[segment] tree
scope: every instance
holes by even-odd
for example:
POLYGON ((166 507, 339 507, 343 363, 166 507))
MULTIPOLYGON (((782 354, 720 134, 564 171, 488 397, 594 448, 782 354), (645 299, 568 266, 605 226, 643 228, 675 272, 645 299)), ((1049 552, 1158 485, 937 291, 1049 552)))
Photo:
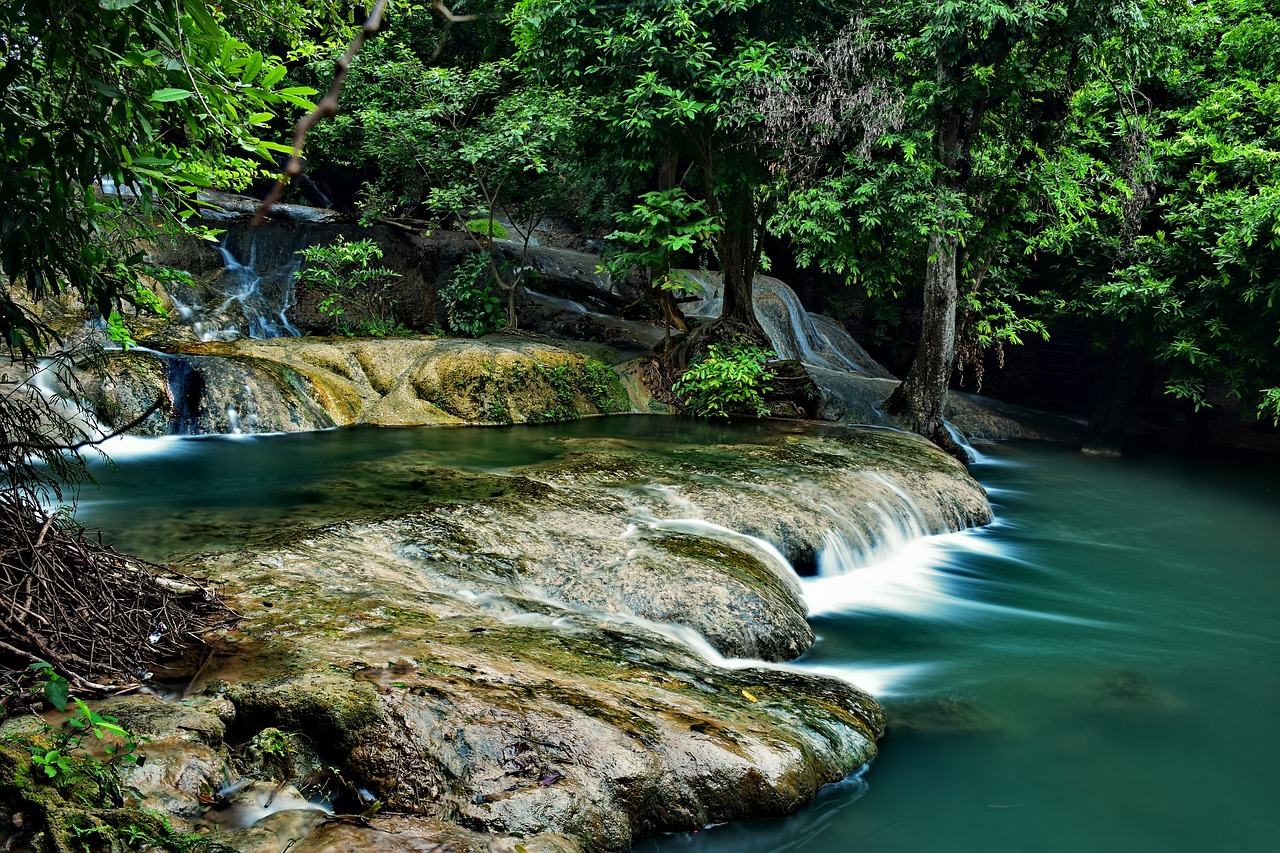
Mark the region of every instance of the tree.
POLYGON ((311 139, 312 150, 320 163, 363 171, 367 174, 361 213, 364 221, 405 213, 462 227, 489 259, 491 275, 505 293, 509 325, 516 327, 516 295, 521 275, 503 266, 490 238, 507 231, 498 218, 514 223, 526 241, 550 208, 564 205, 569 195, 563 164, 572 159, 581 120, 592 104, 569 90, 549 90, 521 81, 510 59, 483 60, 464 65, 437 65, 404 37, 373 45, 352 66, 346 97, 354 106, 317 128, 311 139))
MULTIPOLYGON (((913 365, 886 408, 903 416, 912 429, 944 447, 955 449, 942 421, 946 395, 956 364, 957 314, 962 304, 988 309, 985 325, 991 341, 1026 330, 1013 320, 1007 280, 992 275, 1020 208, 1036 204, 1024 180, 1055 145, 1054 131, 1065 112, 1068 94, 1087 77, 1090 57, 1100 40, 1123 23, 1129 8, 1113 1, 1070 3, 1053 0, 954 0, 945 3, 869 4, 858 7, 846 32, 832 42, 832 50, 798 57, 800 69, 760 100, 767 119, 777 128, 807 125, 844 144, 844 163, 821 189, 803 188, 794 201, 822 211, 833 232, 817 251, 836 255, 829 267, 858 272, 868 239, 858 231, 867 224, 922 239, 925 286, 920 340, 913 365), (859 109, 831 110, 829 99, 805 104, 775 93, 789 88, 812 92, 824 87, 843 93, 843 103, 859 109), (988 283, 1005 287, 985 307, 981 297, 988 283), (792 80, 816 77, 820 84, 796 87, 792 80), (851 191, 851 198, 832 198, 832 187, 851 191)), ((806 230, 794 214, 778 224, 795 234, 806 230)))
POLYGON ((1038 251, 1054 253, 1047 269, 1054 283, 1055 307, 1061 316, 1089 322, 1105 352, 1107 394, 1100 396, 1085 448, 1118 453, 1137 366, 1153 362, 1164 376, 1166 391, 1200 408, 1210 404, 1211 388, 1216 384, 1262 418, 1280 419, 1280 365, 1274 356, 1280 319, 1280 142, 1274 121, 1280 98, 1280 24, 1265 3, 1214 1, 1190 7, 1152 9, 1152 53, 1127 81, 1100 80, 1079 92, 1067 128, 1074 184, 1086 190, 1079 201, 1087 216, 1056 216, 1057 227, 1043 230, 1034 245, 1038 251))
MULTIPOLYGON (((518 59, 531 73, 549 81, 567 81, 601 97, 600 121, 613 132, 622 169, 655 177, 658 192, 680 187, 700 195, 719 227, 715 244, 725 287, 722 320, 764 339, 752 309, 751 286, 761 262, 762 188, 770 182, 770 147, 744 129, 735 108, 753 81, 772 74, 786 56, 786 47, 838 23, 830 4, 822 3, 802 10, 778 8, 761 0, 674 0, 660 5, 567 3, 556 0, 518 0, 510 16, 518 59), (696 183, 684 185, 692 169, 696 183)), ((669 306, 663 313, 671 320, 673 311, 669 306)))
MULTIPOLYGON (((0 332, 11 354, 31 358, 57 337, 38 313, 45 301, 72 293, 115 321, 110 328, 123 339, 128 335, 116 312, 126 304, 159 309, 159 302, 147 286, 142 242, 164 227, 179 229, 196 208, 195 191, 207 187, 240 188, 258 174, 269 155, 290 150, 262 139, 280 107, 310 107, 308 88, 282 86, 287 68, 227 33, 216 6, 203 0, 15 0, 0 7, 0 264, 7 285, 0 295, 0 332)), ((8 614, 0 638, 3 663, 55 667, 78 691, 104 691, 102 676, 137 678, 151 655, 171 655, 189 645, 196 632, 225 616, 213 593, 186 579, 156 577, 157 568, 118 554, 87 534, 63 508, 50 511, 40 497, 60 496, 61 483, 85 476, 76 452, 104 438, 88 433, 34 387, 6 370, 0 376, 0 595, 8 614)))
POLYGON ((10 348, 27 354, 41 349, 49 335, 31 308, 18 302, 20 292, 35 303, 68 291, 107 316, 125 303, 158 308, 142 277, 147 270, 136 241, 160 227, 178 228, 195 209, 192 192, 205 187, 241 188, 260 173, 265 157, 289 149, 262 139, 280 108, 309 107, 312 89, 284 86, 285 66, 231 36, 219 22, 217 8, 203 0, 114 0, 100 3, 89 0, 16 0, 0 9, 0 133, 5 141, 0 151, 0 266, 10 286, 0 298, 0 331, 10 348))

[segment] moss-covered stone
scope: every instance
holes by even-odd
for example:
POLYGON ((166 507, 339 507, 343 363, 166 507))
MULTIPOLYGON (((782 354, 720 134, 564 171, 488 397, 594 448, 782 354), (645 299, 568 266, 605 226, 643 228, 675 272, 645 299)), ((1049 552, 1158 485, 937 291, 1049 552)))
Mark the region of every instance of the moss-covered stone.
POLYGON ((377 698, 377 693, 369 684, 331 675, 319 674, 312 677, 273 684, 231 684, 226 695, 236 705, 238 726, 258 730, 270 727, 304 730, 322 742, 332 744, 335 749, 345 752, 354 748, 365 734, 381 720, 383 710, 377 698))
POLYGON ((111 353, 102 375, 83 374, 90 399, 104 422, 114 425, 135 418, 157 399, 165 400, 164 414, 145 424, 143 432, 163 434, 180 403, 195 432, 288 432, 359 423, 390 425, 544 423, 631 411, 631 403, 617 373, 604 362, 570 349, 539 341, 506 336, 483 341, 421 337, 372 342, 343 338, 288 338, 176 344, 176 353, 169 359, 150 353, 111 353), (176 358, 202 376, 197 400, 173 401, 165 376, 176 358))

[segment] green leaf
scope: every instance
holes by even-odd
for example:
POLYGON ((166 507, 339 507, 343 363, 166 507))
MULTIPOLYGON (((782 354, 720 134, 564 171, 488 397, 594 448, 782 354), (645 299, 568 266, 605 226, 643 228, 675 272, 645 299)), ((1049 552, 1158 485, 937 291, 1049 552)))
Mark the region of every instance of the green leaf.
POLYGON ((283 64, 272 68, 263 78, 260 82, 261 89, 269 89, 281 81, 287 73, 287 69, 283 64))
POLYGON ((55 708, 60 711, 65 710, 69 696, 70 684, 68 680, 55 674, 44 686, 43 691, 45 699, 55 708))
POLYGON ((261 53, 256 52, 249 57, 244 70, 241 76, 241 82, 247 85, 253 82, 261 71, 263 63, 263 58, 261 53))
POLYGON ((165 88, 154 91, 151 96, 151 100, 158 102, 171 102, 184 100, 193 96, 193 92, 184 89, 172 88, 165 88))

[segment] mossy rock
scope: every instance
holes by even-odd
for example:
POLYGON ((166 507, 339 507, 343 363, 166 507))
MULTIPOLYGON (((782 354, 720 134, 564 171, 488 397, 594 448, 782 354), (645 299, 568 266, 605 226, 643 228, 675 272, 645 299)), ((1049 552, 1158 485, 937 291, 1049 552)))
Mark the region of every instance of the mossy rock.
POLYGON ((320 674, 302 679, 263 684, 232 684, 227 691, 227 696, 237 708, 237 727, 259 731, 269 727, 308 732, 317 742, 331 745, 337 752, 347 752, 354 748, 369 731, 381 721, 383 710, 371 685, 338 676, 320 674))

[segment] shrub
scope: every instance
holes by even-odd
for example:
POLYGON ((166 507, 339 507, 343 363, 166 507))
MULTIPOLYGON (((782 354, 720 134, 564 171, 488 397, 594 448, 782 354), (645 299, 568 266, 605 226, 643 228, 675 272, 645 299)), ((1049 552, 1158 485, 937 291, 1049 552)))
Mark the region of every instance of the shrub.
POLYGON ((673 390, 679 395, 694 414, 706 417, 726 417, 734 413, 752 413, 759 417, 769 413, 763 396, 773 388, 770 382, 775 375, 767 364, 777 356, 773 351, 759 347, 731 344, 727 345, 711 345, 707 355, 688 369, 673 385, 673 390))
POLYGON ((507 314, 490 268, 487 254, 483 252, 472 252, 459 264, 450 283, 440 290, 439 295, 446 306, 448 327, 453 333, 471 337, 478 337, 500 330, 508 325, 507 314))
POLYGON ((383 257, 382 249, 371 239, 348 242, 340 236, 332 245, 309 247, 301 252, 307 264, 299 273, 298 280, 302 285, 325 293, 318 307, 321 312, 334 320, 338 331, 344 334, 379 337, 403 335, 408 331, 392 317, 388 291, 399 274, 388 268, 371 266, 373 262, 383 257), (362 317, 353 324, 338 319, 352 314, 362 317))

